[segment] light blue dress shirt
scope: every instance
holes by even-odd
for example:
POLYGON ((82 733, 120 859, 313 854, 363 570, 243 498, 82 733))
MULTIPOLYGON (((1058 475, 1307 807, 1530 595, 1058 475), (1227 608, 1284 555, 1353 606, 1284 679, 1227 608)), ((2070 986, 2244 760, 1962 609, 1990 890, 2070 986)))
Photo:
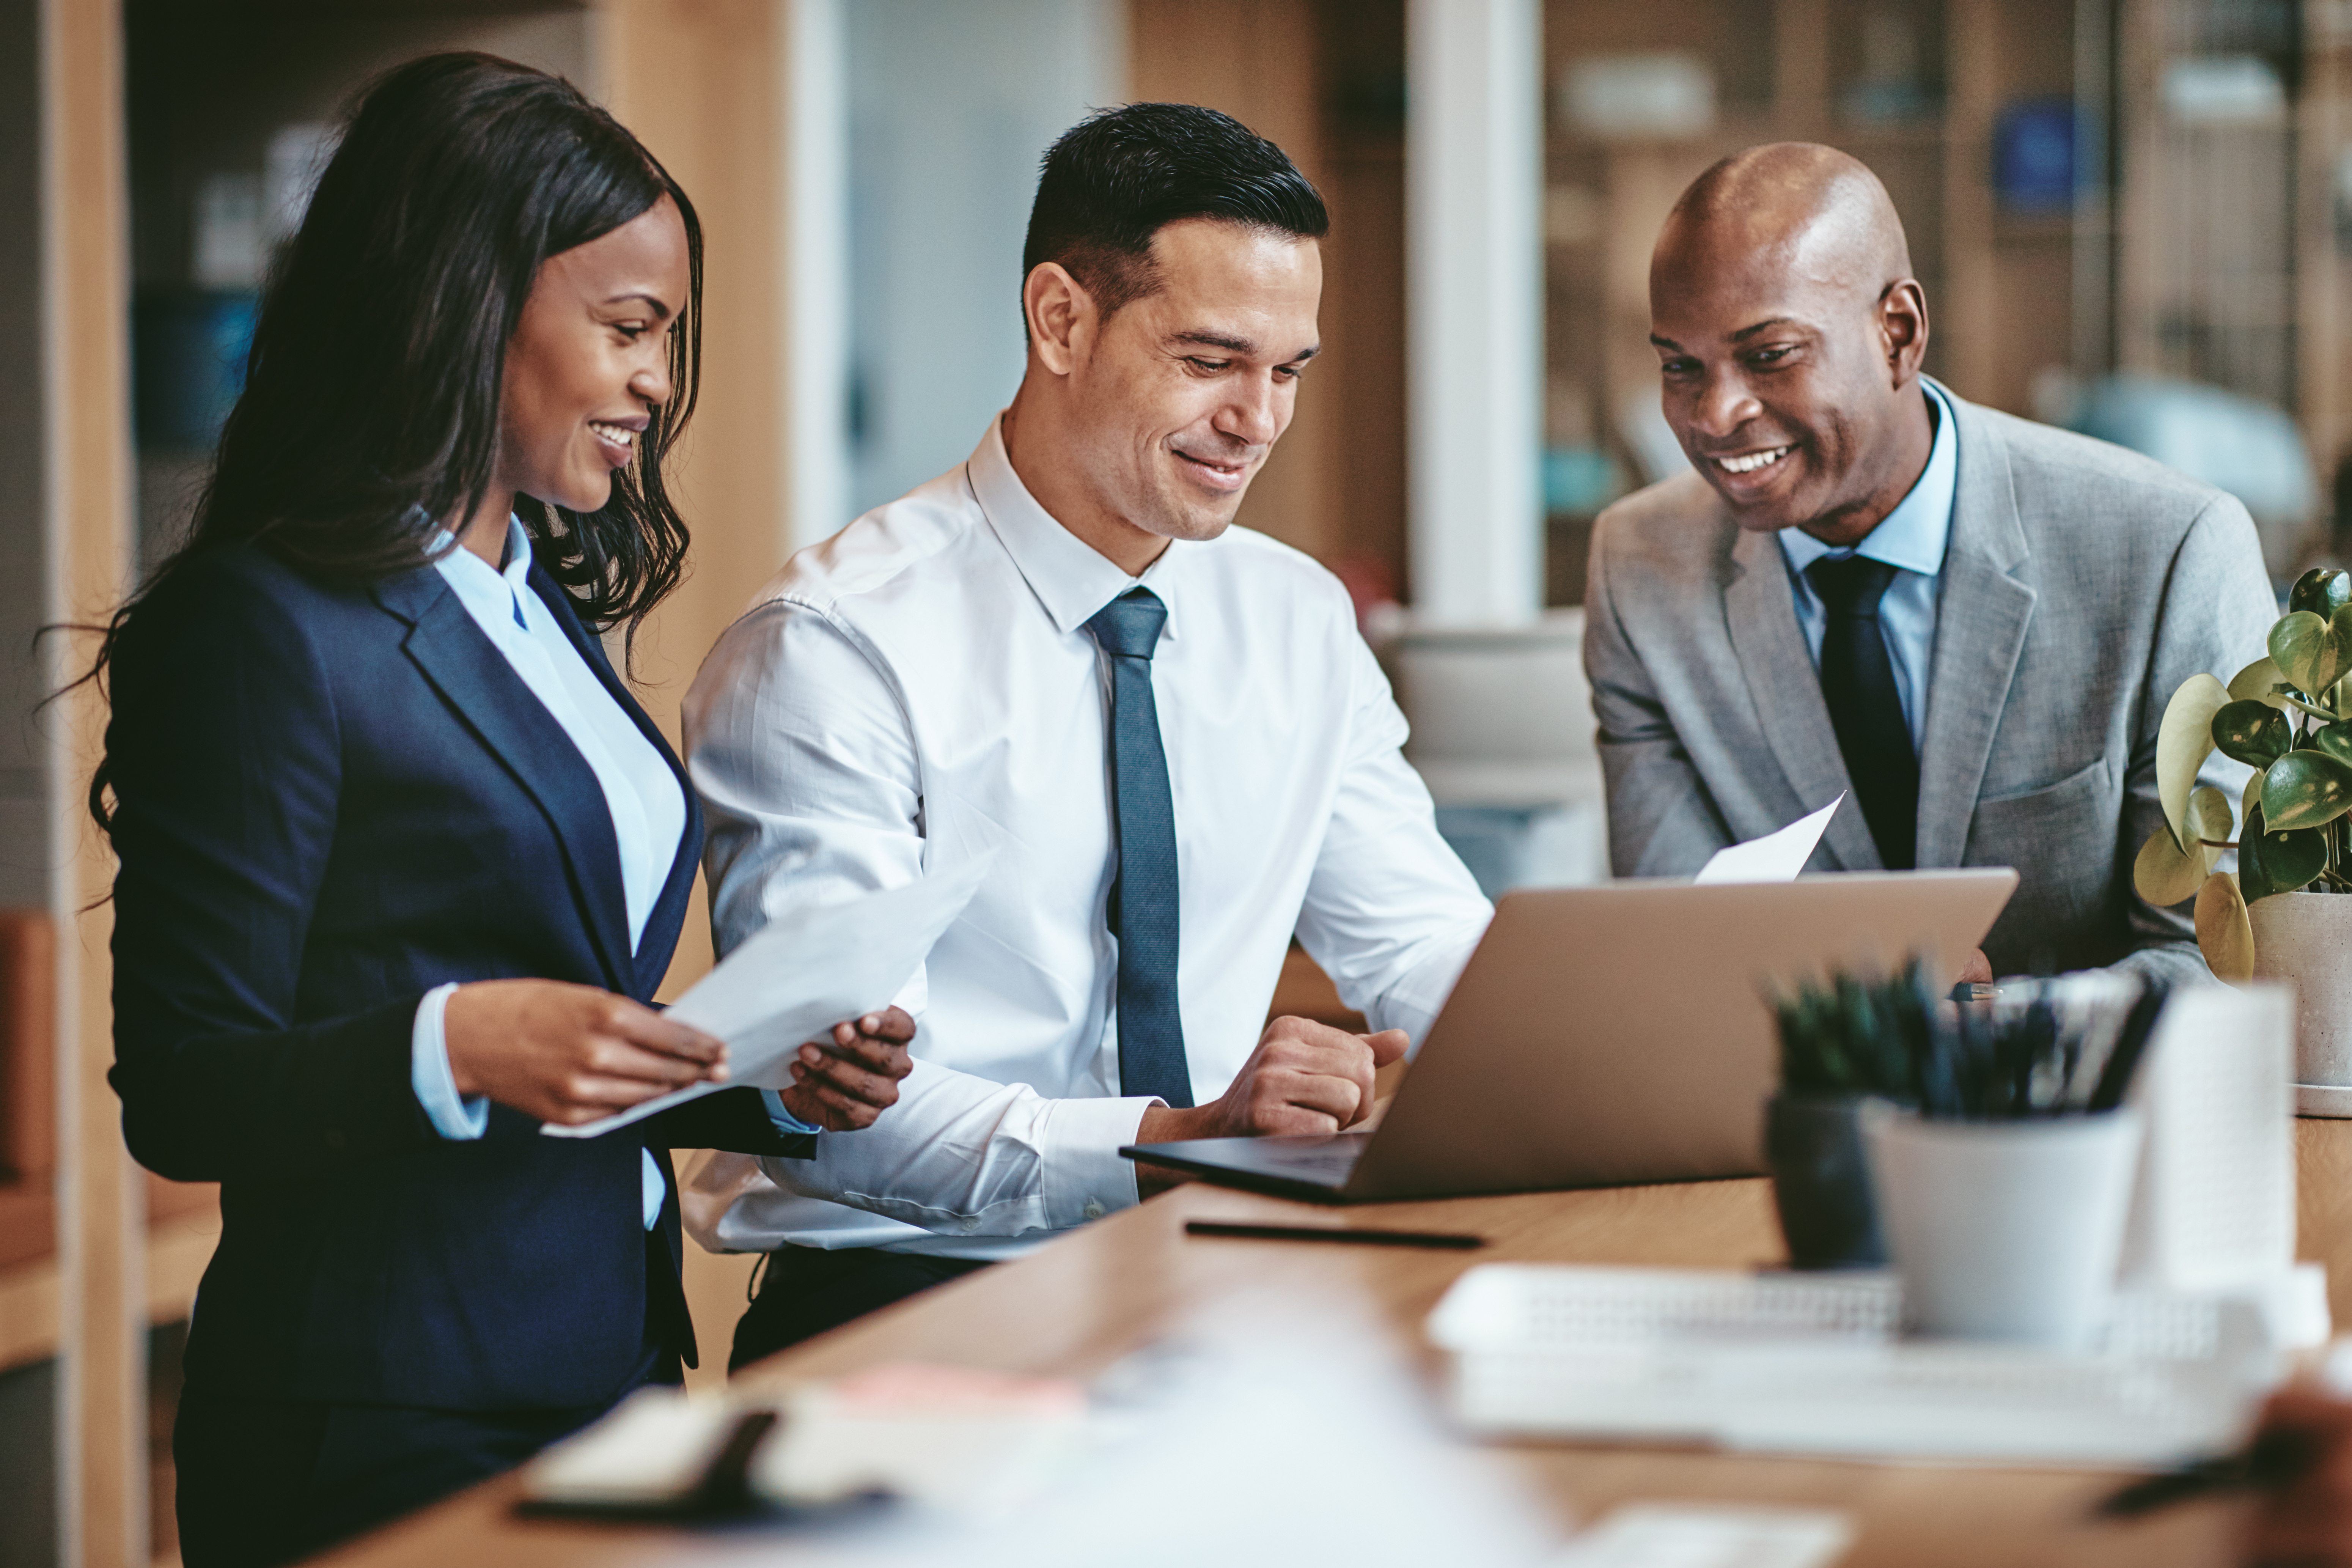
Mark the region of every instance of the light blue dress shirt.
POLYGON ((1796 528, 1782 529, 1776 536, 1789 571, 1797 615, 1817 671, 1825 628, 1825 611, 1803 572, 1817 560, 1859 555, 1898 568, 1879 605, 1879 620, 1916 752, 1923 744, 1928 697, 1927 684, 1937 620, 1938 579, 1949 536, 1957 484, 1957 433, 1952 411, 1941 387, 1922 377, 1936 430, 1927 464, 1911 489, 1856 547, 1836 550, 1796 528))
MULTIPOLYGON (((667 763, 600 681, 527 581, 531 557, 529 536, 518 520, 510 519, 503 571, 463 547, 443 552, 435 565, 474 621, 572 741, 597 779, 612 817, 618 851, 632 952, 674 865, 688 818, 684 793, 667 763)), ((420 1105, 443 1138, 467 1142, 485 1135, 489 1113, 486 1097, 459 1097, 448 1063, 443 1016, 455 983, 435 988, 420 1003, 412 1031, 412 1083, 420 1105)), ((666 1184, 652 1152, 644 1151, 642 1172, 643 1214, 648 1230, 656 1223, 665 1199, 666 1184)), ((800 1134, 816 1131, 785 1112, 774 1090, 764 1091, 769 1113, 783 1130, 800 1134)))

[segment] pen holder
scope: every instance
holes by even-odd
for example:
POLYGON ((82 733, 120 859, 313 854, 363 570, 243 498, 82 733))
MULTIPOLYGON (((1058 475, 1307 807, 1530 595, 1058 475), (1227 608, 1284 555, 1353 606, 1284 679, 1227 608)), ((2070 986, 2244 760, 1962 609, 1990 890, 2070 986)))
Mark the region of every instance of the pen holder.
POLYGON ((2003 1121, 1936 1121, 1874 1101, 1861 1110, 1861 1122, 1887 1246, 1903 1281, 1906 1316, 1912 1327, 1929 1334, 2023 1342, 2062 1348, 2080 1348, 2102 1329, 2111 1302, 2141 1139, 2141 1120, 2133 1110, 2003 1121))
POLYGON ((1765 1144, 1779 1218, 1793 1269, 1812 1270, 1880 1267, 1886 1260, 1858 1121, 1860 1097, 1810 1095, 1783 1091, 1773 1096, 1765 1108, 1765 1144))

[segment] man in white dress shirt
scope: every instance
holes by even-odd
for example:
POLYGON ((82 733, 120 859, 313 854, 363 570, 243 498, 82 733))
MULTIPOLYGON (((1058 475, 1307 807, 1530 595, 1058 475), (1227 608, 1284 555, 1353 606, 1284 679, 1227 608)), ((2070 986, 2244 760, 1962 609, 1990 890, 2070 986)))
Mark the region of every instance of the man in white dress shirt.
POLYGON ((736 1364, 1136 1201, 1169 1179, 1119 1158, 1121 1144, 1208 1136, 1335 1131, 1370 1110, 1372 1073, 1426 1031, 1491 915, 1486 900, 1434 828, 1429 795, 1399 752, 1407 730, 1338 581, 1305 555, 1231 523, 1249 483, 1290 420, 1299 374, 1317 352, 1323 202, 1279 150, 1214 110, 1150 103, 1096 114, 1060 139, 1045 158, 1024 256, 1028 360, 1020 392, 964 464, 795 557, 718 643, 687 699, 688 766, 708 806, 714 928, 725 951, 782 914, 995 856, 993 872, 905 999, 921 1024, 898 1106, 856 1139, 820 1137, 814 1160, 768 1163, 699 1233, 709 1246, 774 1252, 735 1344, 736 1364), (1293 931, 1380 1032, 1366 1037, 1265 1012, 1293 931))

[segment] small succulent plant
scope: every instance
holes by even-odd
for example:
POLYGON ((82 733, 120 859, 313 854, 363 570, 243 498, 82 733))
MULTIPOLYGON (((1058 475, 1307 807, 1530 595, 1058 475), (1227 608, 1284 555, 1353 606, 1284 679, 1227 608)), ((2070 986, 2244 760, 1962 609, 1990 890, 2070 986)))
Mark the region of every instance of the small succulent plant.
POLYGON ((2172 695, 2159 725, 2156 768, 2165 822, 2144 844, 2134 865, 2134 887, 2149 904, 2169 908, 2193 897, 2200 949, 2216 976, 2239 983, 2252 976, 2255 952, 2246 905, 2261 898, 2298 889, 2352 893, 2352 845, 2347 845, 2347 812, 2352 810, 2352 574, 2322 567, 2305 574, 2291 589, 2287 612, 2272 626, 2266 656, 2243 668, 2226 685, 2209 673, 2193 676, 2172 695), (2255 770, 2234 807, 2222 790, 2195 783, 2200 770, 2215 749, 2255 770), (2238 858, 2235 874, 2215 869, 2221 855, 2234 848, 2238 858))

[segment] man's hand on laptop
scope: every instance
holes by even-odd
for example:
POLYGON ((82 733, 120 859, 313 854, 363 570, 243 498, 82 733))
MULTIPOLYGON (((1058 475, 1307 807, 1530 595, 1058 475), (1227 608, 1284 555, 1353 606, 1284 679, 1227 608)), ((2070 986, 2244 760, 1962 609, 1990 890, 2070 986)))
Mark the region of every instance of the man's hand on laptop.
POLYGON ((853 1131, 867 1127, 898 1098, 898 1084, 912 1069, 908 1046, 916 1034, 916 1023, 903 1009, 895 1006, 835 1026, 829 1039, 803 1044, 791 1066, 793 1085, 779 1093, 784 1108, 803 1122, 835 1131, 853 1131))
MULTIPOLYGON (((1371 1112, 1374 1102, 1373 1072, 1403 1056, 1409 1041, 1402 1029, 1360 1036, 1302 1018, 1286 1016, 1273 1021, 1223 1096, 1207 1104, 1182 1110, 1156 1106, 1145 1111, 1136 1142, 1148 1143, 1240 1136, 1330 1134, 1357 1124, 1371 1112)), ((1140 1194, 1148 1197, 1186 1178, 1161 1167, 1139 1163, 1137 1172, 1140 1194)))

